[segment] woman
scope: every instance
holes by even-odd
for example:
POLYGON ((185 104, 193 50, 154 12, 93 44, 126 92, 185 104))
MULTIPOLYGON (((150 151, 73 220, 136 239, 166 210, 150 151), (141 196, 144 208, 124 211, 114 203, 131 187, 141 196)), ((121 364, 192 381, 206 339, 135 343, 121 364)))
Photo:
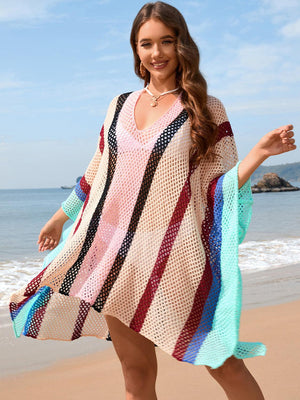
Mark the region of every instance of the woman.
POLYGON ((90 335, 112 340, 123 369, 127 399, 156 399, 155 386, 157 367, 155 349, 156 345, 177 359, 197 365, 204 365, 223 388, 230 400, 258 400, 264 398, 260 388, 244 364, 243 358, 266 354, 264 344, 239 342, 238 336, 241 301, 241 279, 237 263, 238 245, 245 235, 250 219, 252 199, 249 177, 267 157, 296 149, 291 124, 276 129, 264 136, 242 161, 238 164, 234 139, 223 105, 218 99, 207 95, 206 83, 199 70, 199 53, 182 16, 174 7, 162 2, 147 3, 139 12, 133 24, 131 38, 136 74, 145 81, 145 89, 118 96, 112 100, 100 134, 96 152, 79 184, 41 231, 38 242, 40 251, 53 250, 46 259, 44 270, 24 288, 12 295, 10 307, 16 335, 19 336, 24 326, 24 335, 39 339, 71 340, 90 335), (74 221, 66 240, 58 246, 64 222, 69 218, 74 221))

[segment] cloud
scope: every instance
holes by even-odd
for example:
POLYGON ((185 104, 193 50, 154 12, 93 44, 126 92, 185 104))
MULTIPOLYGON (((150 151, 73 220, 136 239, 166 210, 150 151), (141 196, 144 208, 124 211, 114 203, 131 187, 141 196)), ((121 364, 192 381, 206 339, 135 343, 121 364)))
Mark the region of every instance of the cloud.
POLYGON ((262 0, 262 4, 266 10, 273 13, 277 13, 286 12, 290 10, 300 9, 299 8, 299 0, 262 0))
POLYGON ((5 0, 0 0, 0 21, 5 21, 9 22, 16 21, 37 20, 44 19, 50 16, 50 9, 56 5, 60 3, 65 2, 65 0, 13 0, 9 1, 5 0))
POLYGON ((257 6, 253 10, 242 15, 247 20, 247 24, 251 23, 264 22, 266 21, 266 18, 271 21, 274 25, 285 23, 291 19, 294 19, 296 15, 300 13, 300 4, 299 0, 259 0, 257 6))
POLYGON ((234 42, 235 47, 230 47, 226 46, 226 52, 221 51, 205 65, 205 71, 208 71, 207 78, 209 85, 210 93, 220 97, 228 104, 234 105, 234 112, 243 112, 249 109, 253 115, 263 114, 268 115, 273 112, 279 113, 286 112, 297 112, 300 106, 297 91, 300 81, 300 68, 298 60, 299 56, 291 59, 291 54, 293 54, 293 45, 289 46, 285 43, 266 43, 252 44, 245 42, 234 42))
POLYGON ((29 85, 29 82, 27 82, 16 79, 14 75, 12 74, 2 77, 0 77, 0 90, 17 89, 24 88, 24 87, 29 85))
POLYGON ((262 115, 278 113, 289 113, 293 112, 297 113, 300 106, 300 102, 299 98, 293 98, 295 99, 276 97, 275 96, 272 98, 260 100, 256 99, 255 100, 247 101, 247 103, 242 103, 238 102, 234 103, 227 107, 228 111, 233 112, 250 112, 257 115, 262 115))
POLYGON ((132 59, 133 56, 129 53, 123 53, 119 54, 114 54, 99 56, 101 57, 97 58, 97 61, 104 61, 102 62, 111 61, 117 61, 123 59, 132 59))
POLYGON ((286 38, 293 38, 300 37, 300 18, 296 19, 298 20, 289 23, 282 27, 280 31, 286 38))

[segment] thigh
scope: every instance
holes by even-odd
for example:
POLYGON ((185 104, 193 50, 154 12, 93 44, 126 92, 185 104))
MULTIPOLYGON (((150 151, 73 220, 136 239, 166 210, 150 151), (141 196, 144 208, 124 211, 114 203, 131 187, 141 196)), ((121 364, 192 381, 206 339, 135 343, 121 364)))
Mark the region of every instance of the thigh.
POLYGON ((145 337, 128 327, 115 317, 106 314, 105 317, 113 344, 116 352, 121 362, 122 363, 134 365, 147 365, 156 372, 157 369, 157 361, 154 343, 145 337))

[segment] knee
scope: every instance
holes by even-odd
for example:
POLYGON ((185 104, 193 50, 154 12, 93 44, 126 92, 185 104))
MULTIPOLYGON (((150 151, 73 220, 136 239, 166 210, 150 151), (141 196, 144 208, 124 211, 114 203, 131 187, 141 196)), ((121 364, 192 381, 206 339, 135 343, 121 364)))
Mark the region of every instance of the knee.
POLYGON ((218 381, 227 381, 236 382, 243 378, 247 369, 242 359, 238 359, 233 356, 229 358, 228 358, 221 367, 214 369, 207 367, 208 372, 218 381))
POLYGON ((121 362, 125 383, 125 387, 127 392, 135 396, 137 396, 141 394, 147 389, 155 386, 156 376, 156 369, 147 362, 142 362, 138 363, 126 361, 121 362))

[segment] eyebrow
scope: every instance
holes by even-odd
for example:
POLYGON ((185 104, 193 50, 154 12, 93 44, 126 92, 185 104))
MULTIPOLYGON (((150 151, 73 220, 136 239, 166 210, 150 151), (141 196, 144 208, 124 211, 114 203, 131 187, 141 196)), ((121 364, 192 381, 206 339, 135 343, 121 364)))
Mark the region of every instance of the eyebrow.
MULTIPOLYGON (((160 38, 161 39, 165 39, 169 38, 174 39, 175 37, 171 35, 166 35, 160 38)), ((144 41, 151 41, 151 39, 145 38, 144 38, 140 40, 140 43, 144 41)))

